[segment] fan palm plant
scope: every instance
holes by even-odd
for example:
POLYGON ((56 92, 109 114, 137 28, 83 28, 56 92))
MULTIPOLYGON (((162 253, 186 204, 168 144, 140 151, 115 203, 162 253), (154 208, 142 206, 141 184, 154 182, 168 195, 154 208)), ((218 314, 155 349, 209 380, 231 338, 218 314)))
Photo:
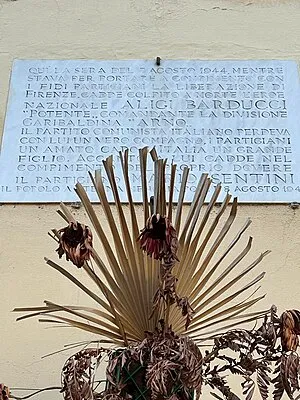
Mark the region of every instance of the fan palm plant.
MULTIPOLYGON (((98 290, 93 290, 76 278, 76 268, 71 272, 54 261, 46 258, 47 264, 72 282, 96 303, 96 307, 62 305, 48 300, 43 307, 18 308, 14 311, 30 313, 18 318, 19 320, 38 315, 42 321, 66 324, 98 335, 111 344, 120 347, 145 349, 144 345, 153 346, 153 341, 168 340, 176 345, 181 353, 185 348, 201 365, 201 354, 193 346, 205 338, 240 323, 249 322, 264 316, 266 311, 251 312, 247 310, 265 296, 256 294, 265 272, 261 272, 251 279, 246 279, 269 252, 262 253, 248 265, 242 267, 242 262, 251 249, 252 241, 250 237, 242 250, 237 250, 237 245, 252 221, 248 218, 233 238, 227 239, 237 214, 237 198, 232 201, 229 193, 220 201, 221 185, 212 188, 212 181, 207 174, 202 174, 186 216, 184 216, 184 198, 189 175, 189 167, 183 170, 178 198, 175 202, 176 165, 171 165, 167 180, 167 161, 158 158, 155 149, 150 151, 154 167, 154 193, 148 193, 147 172, 149 161, 149 153, 147 147, 139 150, 143 217, 140 223, 139 209, 134 204, 129 169, 129 152, 120 153, 120 157, 129 210, 129 218, 122 204, 113 165, 112 155, 103 162, 114 202, 113 206, 109 201, 100 171, 90 176, 106 219, 105 226, 98 216, 82 185, 77 183, 75 190, 89 218, 94 231, 100 240, 102 248, 100 252, 93 247, 92 233, 89 227, 76 221, 66 205, 62 204, 59 213, 68 225, 60 230, 54 230, 49 234, 59 243, 58 254, 84 270, 98 290), (108 225, 112 239, 108 239, 107 227, 108 225), (244 277, 247 283, 242 284, 244 277)), ((146 372, 147 379, 153 383, 155 368, 146 372)), ((194 385, 189 382, 188 388, 199 389, 201 382, 199 378, 194 385)), ((164 365, 165 370, 172 369, 176 363, 173 359, 170 365, 164 365)), ((191 368, 201 375, 201 371, 192 364, 191 368)))

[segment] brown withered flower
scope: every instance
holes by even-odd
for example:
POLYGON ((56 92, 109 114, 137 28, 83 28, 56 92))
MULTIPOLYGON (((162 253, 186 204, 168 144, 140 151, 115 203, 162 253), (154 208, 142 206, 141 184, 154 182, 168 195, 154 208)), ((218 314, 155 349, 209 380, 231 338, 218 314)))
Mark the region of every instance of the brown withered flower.
POLYGON ((3 384, 0 384, 0 400, 9 400, 9 391, 8 387, 3 384))
POLYGON ((66 257, 66 261, 71 260, 73 264, 79 268, 83 266, 84 262, 90 260, 91 253, 92 247, 92 233, 89 227, 76 221, 77 222, 70 222, 68 226, 59 230, 60 238, 59 242, 60 244, 57 250, 60 259, 65 253, 66 257))
POLYGON ((299 344, 299 340, 298 335, 300 335, 300 312, 296 310, 287 310, 282 314, 280 319, 281 325, 281 333, 280 331, 282 347, 283 351, 296 351, 299 344))
POLYGON ((178 241, 176 232, 169 219, 158 214, 154 214, 148 218, 145 228, 141 232, 138 238, 140 244, 140 248, 155 259, 158 260, 167 259, 171 256, 177 260, 176 256, 178 245, 178 241))

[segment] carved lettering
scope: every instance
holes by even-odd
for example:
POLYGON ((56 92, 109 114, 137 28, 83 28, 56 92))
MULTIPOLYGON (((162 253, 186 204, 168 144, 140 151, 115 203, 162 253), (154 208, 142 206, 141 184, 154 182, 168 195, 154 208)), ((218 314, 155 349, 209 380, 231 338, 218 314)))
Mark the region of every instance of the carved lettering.
MULTIPOLYGON (((83 185, 94 201, 97 197, 88 173, 98 169, 102 170, 102 160, 114 153, 116 181, 124 201, 126 197, 121 168, 117 163, 119 152, 129 149, 129 171, 134 198, 141 201, 141 192, 139 148, 155 146, 160 157, 168 158, 168 168, 175 163, 179 173, 175 188, 175 199, 178 194, 184 168, 189 166, 190 170, 187 187, 187 201, 191 199, 197 188, 197 182, 201 173, 207 172, 211 174, 213 186, 222 183, 225 192, 230 191, 242 201, 298 201, 300 196, 300 145, 299 124, 300 91, 296 64, 288 61, 166 61, 157 67, 151 61, 51 61, 20 60, 15 62, 11 82, 11 92, 7 113, 1 158, 0 181, 0 201, 47 202, 69 201, 74 200, 73 188, 77 181, 83 185)), ((153 171, 148 171, 149 193, 153 193, 153 171)), ((103 183, 111 197, 109 183, 103 172, 103 183)), ((170 177, 168 169, 167 182, 170 177)))

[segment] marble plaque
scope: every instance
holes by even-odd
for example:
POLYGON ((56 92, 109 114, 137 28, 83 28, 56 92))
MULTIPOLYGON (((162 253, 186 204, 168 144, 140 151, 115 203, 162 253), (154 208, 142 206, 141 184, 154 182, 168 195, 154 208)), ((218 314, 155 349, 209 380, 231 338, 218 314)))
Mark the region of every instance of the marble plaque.
MULTIPOLYGON (((175 192, 177 193, 183 168, 188 165, 191 169, 186 194, 187 202, 192 199, 200 174, 208 171, 215 185, 221 182, 225 191, 229 191, 242 202, 285 202, 300 201, 300 90, 297 63, 290 61, 162 61, 159 67, 152 61, 136 60, 126 61, 58 60, 16 60, 13 65, 0 162, 0 202, 53 202, 77 200, 72 188, 78 180, 85 187, 92 200, 97 200, 87 172, 102 168, 102 160, 111 154, 115 154, 115 169, 120 190, 124 189, 121 170, 118 158, 118 151, 130 148, 130 176, 135 201, 141 201, 141 184, 139 176, 138 148, 155 146, 159 157, 168 158, 168 164, 176 163, 179 171, 175 192)), ((149 171, 149 191, 153 193, 153 173, 149 171)), ((125 191, 122 200, 126 201, 125 191)))

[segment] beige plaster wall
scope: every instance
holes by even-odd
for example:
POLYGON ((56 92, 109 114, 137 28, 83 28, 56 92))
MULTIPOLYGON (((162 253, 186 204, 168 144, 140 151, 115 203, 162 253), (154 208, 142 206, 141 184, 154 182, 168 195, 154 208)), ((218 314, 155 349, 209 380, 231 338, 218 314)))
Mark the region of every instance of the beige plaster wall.
MULTIPOLYGON (((289 1, 261 0, 49 0, 0 0, 0 127, 3 123, 12 61, 16 58, 81 59, 153 59, 157 56, 172 59, 267 59, 272 58, 300 60, 300 0, 289 1)), ((43 263, 43 257, 54 255, 55 244, 47 235, 48 229, 62 227, 62 221, 55 211, 56 205, 0 205, 0 212, 0 317, 0 380, 13 387, 37 388, 59 384, 61 366, 69 353, 41 359, 43 355, 62 348, 64 344, 87 339, 86 333, 70 329, 49 328, 33 320, 15 323, 15 316, 10 311, 17 305, 40 305, 44 299, 71 304, 81 303, 86 300, 79 292, 43 263)), ((255 237, 254 254, 266 249, 273 250, 261 267, 268 272, 262 290, 268 294, 261 307, 276 303, 281 311, 286 308, 300 308, 299 294, 300 278, 299 266, 300 250, 300 210, 293 210, 286 205, 240 205, 238 223, 249 216, 254 220, 249 232, 255 237)), ((62 396, 56 393, 42 393, 37 399, 58 399, 62 396)), ((80 220, 87 220, 82 210, 74 210, 80 220)))

